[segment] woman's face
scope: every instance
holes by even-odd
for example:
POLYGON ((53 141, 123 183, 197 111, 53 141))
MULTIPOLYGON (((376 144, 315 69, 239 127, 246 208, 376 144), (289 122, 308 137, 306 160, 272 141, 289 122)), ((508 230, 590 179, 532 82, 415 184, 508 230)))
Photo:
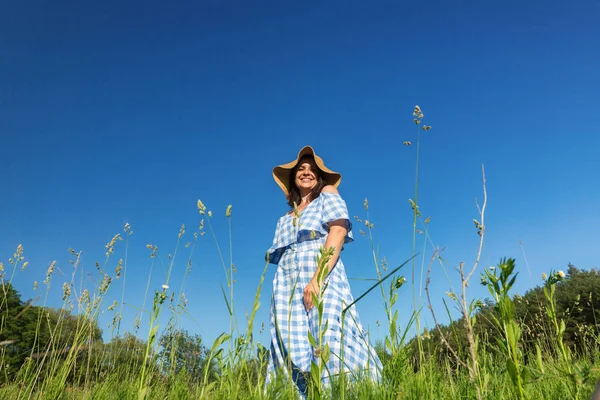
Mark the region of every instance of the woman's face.
POLYGON ((312 191, 312 190, 318 183, 318 169, 313 159, 311 158, 303 158, 300 162, 295 174, 295 183, 303 197, 312 191))

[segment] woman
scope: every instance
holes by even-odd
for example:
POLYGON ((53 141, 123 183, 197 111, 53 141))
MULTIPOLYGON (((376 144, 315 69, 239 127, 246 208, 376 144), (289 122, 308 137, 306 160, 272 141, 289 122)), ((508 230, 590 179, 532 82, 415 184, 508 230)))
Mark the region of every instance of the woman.
POLYGON ((354 301, 340 254, 344 245, 353 241, 352 228, 346 205, 337 190, 341 180, 341 174, 328 169, 310 146, 305 146, 299 153, 296 160, 273 168, 273 177, 286 196, 290 211, 279 218, 273 242, 267 253, 268 261, 278 266, 274 277, 270 319, 271 351, 267 373, 267 385, 271 382, 278 371, 284 371, 286 377, 290 373, 301 395, 306 396, 307 384, 304 374, 310 372, 311 361, 318 362, 319 352, 327 343, 330 352, 322 379, 325 383, 342 372, 379 379, 381 364, 362 327, 354 305, 345 313, 342 326, 342 310, 354 301), (321 344, 316 350, 309 342, 309 330, 314 338, 319 338, 319 313, 313 302, 313 294, 321 294, 323 305, 321 329, 328 325, 321 344), (323 266, 325 279, 319 284, 319 271, 317 259, 321 248, 328 249, 333 248, 328 262, 323 266))

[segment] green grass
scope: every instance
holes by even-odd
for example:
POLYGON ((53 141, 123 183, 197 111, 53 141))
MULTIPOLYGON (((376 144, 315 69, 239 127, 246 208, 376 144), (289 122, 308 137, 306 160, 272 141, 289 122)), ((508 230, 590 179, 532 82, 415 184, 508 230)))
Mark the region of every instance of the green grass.
MULTIPOLYGON (((44 303, 39 307, 22 303, 12 285, 14 275, 27 269, 23 246, 19 246, 6 266, 0 263, 0 398, 17 399, 294 399, 294 387, 282 374, 267 389, 264 385, 268 350, 254 341, 255 320, 268 263, 264 267, 246 327, 239 327, 234 310, 235 273, 231 227, 232 207, 226 209, 228 232, 228 262, 211 225, 212 213, 198 200, 199 228, 190 234, 182 225, 173 252, 167 255, 169 261, 164 286, 151 289, 150 278, 160 251, 157 246, 148 244, 150 270, 145 296, 136 315, 132 332, 122 332, 121 326, 129 241, 132 231, 129 224, 106 244, 106 259, 96 265, 94 288, 85 289, 83 284, 84 274, 79 265, 80 253, 70 249, 73 269, 70 280, 63 283, 62 307, 54 311, 45 307, 55 272, 55 263, 51 264, 42 284, 33 283, 44 303), (187 314, 186 284, 196 243, 204 234, 205 221, 220 255, 227 284, 222 291, 230 319, 229 330, 208 344, 180 328, 182 316, 187 314), (98 322, 100 313, 112 315, 111 342, 102 343, 98 322), (171 279, 171 274, 182 253, 187 253, 184 263, 187 272, 177 286, 171 279), (117 280, 121 281, 120 303, 105 304, 105 297, 117 280), (113 252, 123 242, 125 259, 113 260, 113 252), (148 335, 142 338, 137 335, 142 324, 148 326, 148 335)), ((461 292, 447 292, 461 311, 461 318, 450 326, 422 327, 420 314, 431 304, 428 284, 432 263, 438 261, 446 274, 444 262, 428 234, 430 218, 423 219, 418 204, 418 171, 415 180, 415 197, 409 201, 413 217, 412 256, 409 260, 414 305, 408 326, 399 327, 398 312, 409 310, 409 305, 397 305, 398 292, 405 289, 406 278, 394 268, 391 272, 376 248, 367 200, 364 236, 370 241, 377 281, 369 290, 379 289, 387 321, 386 338, 375 346, 384 366, 382 382, 374 383, 360 377, 333 379, 331 385, 324 385, 318 378, 324 371, 328 349, 321 336, 310 339, 322 349, 311 371, 306 371, 312 399, 588 399, 593 391, 600 372, 595 366, 600 358, 600 334, 595 323, 572 322, 573 310, 560 311, 557 302, 557 289, 565 277, 561 270, 545 277, 542 300, 537 304, 541 317, 528 322, 514 311, 522 304, 510 292, 516 279, 514 259, 502 259, 497 267, 482 270, 480 282, 488 287, 494 303, 485 308, 480 299, 467 299, 468 282, 477 268, 477 262, 470 271, 460 266, 461 292), (420 278, 416 267, 418 234, 424 234, 420 278), (434 249, 424 288, 425 253, 428 244, 434 249), (578 338, 576 342, 566 339, 566 328, 578 338), (414 327, 418 336, 409 339, 408 333, 414 327)), ((429 131, 431 127, 422 125, 423 112, 417 107, 413 113, 418 130, 416 168, 422 139, 419 130, 429 131)), ((480 237, 478 261, 484 239, 485 201, 479 221, 475 220, 476 232, 480 237)), ((593 298, 600 298, 600 287, 589 293, 588 306, 593 308, 593 298)), ((320 262, 326 262, 331 250, 323 249, 320 262)), ((319 309, 321 300, 316 295, 313 302, 319 309)), ((578 294, 573 307, 581 306, 578 294)), ((441 311, 429 308, 434 317, 441 311)), ((354 293, 358 302, 362 293, 354 293)))

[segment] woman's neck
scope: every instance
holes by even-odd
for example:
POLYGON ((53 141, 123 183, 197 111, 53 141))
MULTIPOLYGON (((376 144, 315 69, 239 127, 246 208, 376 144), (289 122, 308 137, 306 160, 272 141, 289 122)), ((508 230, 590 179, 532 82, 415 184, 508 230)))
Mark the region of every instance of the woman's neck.
POLYGON ((311 198, 311 194, 310 192, 306 194, 301 194, 301 204, 306 204, 310 203, 311 198))

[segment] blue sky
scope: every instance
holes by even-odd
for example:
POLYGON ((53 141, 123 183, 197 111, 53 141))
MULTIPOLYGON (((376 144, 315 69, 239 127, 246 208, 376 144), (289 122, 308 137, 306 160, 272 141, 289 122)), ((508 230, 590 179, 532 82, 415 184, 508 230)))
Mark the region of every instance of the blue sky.
MULTIPOLYGON (((42 282, 52 259, 60 268, 53 279, 48 304, 60 307, 62 283, 71 279, 69 247, 81 252, 86 286, 92 287, 88 271, 96 281, 95 261, 103 262, 105 244, 129 222, 130 226, 123 327, 130 330, 136 309, 141 304, 151 265, 146 244, 158 245, 160 254, 151 276, 151 291, 161 286, 182 223, 188 228, 183 244, 200 222, 196 202, 200 198, 213 213, 212 224, 227 261, 230 246, 225 208, 232 203, 232 253, 236 270, 236 308, 242 327, 253 299, 278 217, 287 211, 284 196, 271 177, 272 166, 292 160, 305 143, 313 146, 329 167, 344 174, 340 191, 352 214, 364 218, 363 200, 368 197, 375 241, 392 267, 411 255, 412 213, 407 199, 414 197, 415 147, 402 144, 417 139, 411 111, 418 103, 432 129, 421 137, 419 206, 431 218, 430 238, 444 250, 449 275, 457 284, 456 266, 462 261, 472 264, 479 241, 471 219, 478 218, 474 198, 482 199, 481 164, 485 164, 488 185, 487 236, 480 267, 496 264, 502 256, 515 257, 520 275, 515 288, 519 294, 539 283, 542 271, 566 268, 569 262, 586 269, 600 267, 597 256, 600 194, 598 179, 600 60, 599 3, 581 1, 576 6, 554 1, 486 3, 476 2, 401 3, 397 2, 235 2, 139 3, 111 2, 5 3, 0 8, 0 169, 1 203, 0 258, 5 265, 19 243, 23 245, 29 266, 13 281, 25 298, 34 298, 33 281, 42 282)), ((211 232, 199 240, 185 288, 189 314, 181 322, 186 329, 201 334, 209 343, 229 326, 221 289, 226 279, 211 232)), ((355 240, 342 254, 355 296, 364 292, 375 273, 369 241, 359 234, 360 224, 354 224, 355 240)), ((382 300, 377 290, 357 304, 364 324, 376 339, 384 335, 382 300)), ((256 322, 258 339, 266 345, 267 333, 258 334, 261 322, 267 323, 273 265, 266 277, 256 322)), ((436 309, 442 314, 440 299, 450 287, 442 269, 434 265, 431 286, 436 309)), ((170 285, 178 289, 186 265, 188 249, 178 249, 170 285)), ((402 325, 410 316, 412 295, 409 284, 401 289, 398 305, 402 325)), ((122 280, 114 282, 105 305, 121 297, 122 280)), ((111 270, 126 253, 121 241, 108 265, 111 270)), ((472 297, 487 295, 479 284, 478 271, 469 292, 472 297)), ((104 314, 100 321, 108 339, 110 315, 104 314)), ((426 246, 426 264, 433 250, 426 246)))

